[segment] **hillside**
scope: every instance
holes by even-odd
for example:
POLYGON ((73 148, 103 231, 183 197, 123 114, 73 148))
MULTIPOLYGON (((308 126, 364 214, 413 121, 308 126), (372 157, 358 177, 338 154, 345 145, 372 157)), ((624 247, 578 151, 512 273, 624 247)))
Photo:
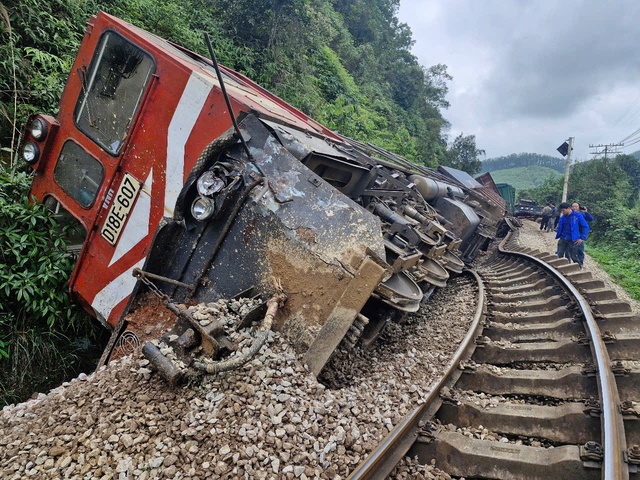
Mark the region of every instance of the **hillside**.
POLYGON ((563 176, 552 168, 534 165, 529 166, 492 171, 490 173, 493 178, 495 183, 507 183, 513 186, 516 190, 516 197, 522 191, 541 186, 547 177, 552 177, 563 176))
POLYGON ((491 172, 499 170, 512 169, 520 167, 538 166, 552 169, 560 173, 564 173, 565 160, 560 158, 546 155, 542 155, 534 153, 514 153, 507 156, 497 157, 487 159, 482 162, 482 168, 480 173, 491 172))

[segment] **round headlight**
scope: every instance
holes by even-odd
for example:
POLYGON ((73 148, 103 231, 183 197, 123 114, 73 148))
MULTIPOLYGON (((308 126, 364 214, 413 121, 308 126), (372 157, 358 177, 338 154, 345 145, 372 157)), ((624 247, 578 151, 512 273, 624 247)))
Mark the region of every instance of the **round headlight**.
POLYGON ((225 184, 223 180, 210 171, 206 171, 197 181, 197 186, 198 192, 202 195, 211 195, 216 193, 220 191, 224 188, 225 184))
POLYGON ((25 161, 29 164, 33 164, 37 162, 39 158, 40 154, 40 150, 37 144, 33 142, 26 142, 23 147, 22 152, 22 156, 25 161))
POLYGON ((40 118, 35 118, 31 123, 30 128, 30 132, 33 137, 34 138, 39 141, 45 138, 47 134, 47 124, 40 118))
POLYGON ((205 221, 213 215, 215 208, 215 203, 213 199, 205 197, 200 196, 193 201, 191 208, 191 212, 194 218, 199 221, 205 221))

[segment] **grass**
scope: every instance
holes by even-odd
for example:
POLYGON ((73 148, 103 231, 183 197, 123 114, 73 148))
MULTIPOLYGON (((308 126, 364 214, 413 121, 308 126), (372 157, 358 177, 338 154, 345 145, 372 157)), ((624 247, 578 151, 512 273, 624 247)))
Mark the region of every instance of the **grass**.
POLYGON ((637 301, 640 301, 640 259, 633 257, 622 252, 619 252, 609 246, 601 245, 586 245, 586 251, 599 265, 604 270, 609 274, 613 281, 625 289, 630 296, 637 301))
POLYGON ((495 183, 507 183, 515 187, 517 196, 522 190, 529 190, 541 186, 546 178, 561 176, 561 174, 551 168, 538 166, 530 166, 526 167, 522 167, 492 171, 491 175, 495 183))

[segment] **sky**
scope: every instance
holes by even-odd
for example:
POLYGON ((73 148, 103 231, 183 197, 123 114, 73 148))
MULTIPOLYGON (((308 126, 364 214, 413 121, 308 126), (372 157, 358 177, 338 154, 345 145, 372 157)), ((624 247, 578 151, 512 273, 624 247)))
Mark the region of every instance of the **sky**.
POLYGON ((459 134, 475 135, 477 148, 485 149, 487 159, 524 151, 564 158, 555 149, 570 137, 574 138, 572 160, 589 160, 592 152, 605 150, 590 145, 625 143, 617 149, 624 154, 640 150, 640 0, 400 0, 399 19, 410 26, 415 43, 411 51, 424 67, 445 63, 452 78, 447 96, 450 106, 442 114, 451 123, 450 140, 459 134))

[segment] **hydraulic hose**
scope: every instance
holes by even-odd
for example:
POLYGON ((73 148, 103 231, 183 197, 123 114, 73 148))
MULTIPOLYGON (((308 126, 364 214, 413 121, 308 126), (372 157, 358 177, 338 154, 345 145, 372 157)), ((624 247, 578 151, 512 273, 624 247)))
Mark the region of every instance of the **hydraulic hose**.
POLYGON ((236 355, 226 360, 212 363, 194 362, 193 366, 197 369, 212 374, 233 370, 240 367, 252 359, 266 342, 273 323, 274 318, 280 304, 284 303, 286 296, 282 293, 278 293, 267 301, 267 311, 263 320, 262 324, 257 333, 253 343, 248 352, 240 355, 236 355))

